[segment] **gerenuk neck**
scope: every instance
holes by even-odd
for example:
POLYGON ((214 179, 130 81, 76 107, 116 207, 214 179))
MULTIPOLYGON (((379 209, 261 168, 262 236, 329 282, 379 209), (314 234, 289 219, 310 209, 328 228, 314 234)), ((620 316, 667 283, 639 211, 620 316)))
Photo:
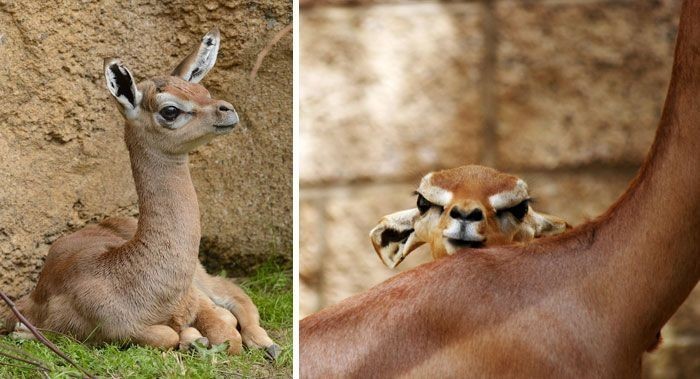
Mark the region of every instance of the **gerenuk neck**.
MULTIPOLYGON (((622 334, 643 337, 641 331, 646 331, 646 336, 653 336, 678 308, 700 279, 700 1, 685 1, 681 15, 672 77, 661 121, 650 153, 634 184, 597 228, 596 239, 593 251, 601 255, 602 269, 595 279, 613 301, 606 313, 617 319, 614 325, 623 326, 622 334)), ((647 341, 638 341, 641 347, 647 341)))
POLYGON ((187 155, 172 156, 147 148, 136 138, 130 138, 127 133, 126 141, 129 151, 134 180, 138 197, 139 212, 138 227, 132 243, 135 248, 141 250, 137 253, 147 260, 153 258, 152 266, 163 264, 165 269, 192 273, 198 261, 198 251, 201 234, 199 209, 196 193, 190 177, 187 155))

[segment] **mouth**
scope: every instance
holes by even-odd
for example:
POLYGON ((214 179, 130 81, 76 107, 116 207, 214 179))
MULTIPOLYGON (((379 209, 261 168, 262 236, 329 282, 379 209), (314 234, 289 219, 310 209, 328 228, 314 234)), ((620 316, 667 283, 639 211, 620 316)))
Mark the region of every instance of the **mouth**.
POLYGON ((236 123, 232 124, 224 125, 226 124, 218 125, 214 125, 216 131, 219 132, 228 132, 232 130, 233 130, 236 125, 236 123))
POLYGON ((479 241, 473 240, 463 240, 451 238, 447 238, 447 241, 454 246, 460 248, 483 248, 485 245, 484 240, 479 241))

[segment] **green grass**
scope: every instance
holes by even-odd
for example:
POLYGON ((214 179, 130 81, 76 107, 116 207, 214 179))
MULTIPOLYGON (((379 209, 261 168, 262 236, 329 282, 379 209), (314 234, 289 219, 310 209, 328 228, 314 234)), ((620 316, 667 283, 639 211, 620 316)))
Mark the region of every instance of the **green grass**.
MULTIPOLYGON (((164 351, 138 346, 123 347, 115 344, 93 347, 79 343, 65 336, 47 335, 59 348, 90 373, 102 378, 201 378, 272 377, 290 378, 292 374, 292 290, 291 269, 270 263, 263 266, 251 277, 238 281, 257 305, 262 319, 261 325, 282 348, 282 353, 275 362, 268 361, 261 350, 245 350, 242 355, 230 357, 214 348, 186 353, 174 351, 164 351)), ((16 356, 24 352, 48 369, 47 375, 26 363, 0 356, 0 378, 68 378, 81 376, 79 371, 66 363, 37 341, 17 340, 5 336, 0 338, 0 354, 9 353, 16 356)))

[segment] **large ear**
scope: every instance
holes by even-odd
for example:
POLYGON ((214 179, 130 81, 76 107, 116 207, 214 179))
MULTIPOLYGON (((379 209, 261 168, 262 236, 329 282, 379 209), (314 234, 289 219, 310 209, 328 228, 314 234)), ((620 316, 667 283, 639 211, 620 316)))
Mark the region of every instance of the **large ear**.
POLYGON ((394 268, 404 260, 409 253, 425 242, 417 239, 414 230, 414 222, 420 214, 418 209, 413 208, 408 210, 397 212, 383 217, 375 228, 370 233, 370 238, 376 252, 384 264, 390 268, 394 268))
POLYGON ((572 228, 567 222, 560 218, 546 214, 536 212, 530 208, 528 214, 533 224, 535 233, 534 234, 535 238, 560 234, 572 228))
POLYGON ((106 58, 104 62, 104 72, 107 84, 107 88, 114 97, 123 108, 125 114, 128 118, 132 118, 142 99, 142 94, 138 90, 132 74, 118 59, 112 58, 106 58))
POLYGON ((219 29, 215 27, 203 37, 201 42, 192 53, 183 60, 173 71, 170 75, 179 77, 189 82, 198 83, 209 71, 215 64, 220 44, 220 34, 219 29))

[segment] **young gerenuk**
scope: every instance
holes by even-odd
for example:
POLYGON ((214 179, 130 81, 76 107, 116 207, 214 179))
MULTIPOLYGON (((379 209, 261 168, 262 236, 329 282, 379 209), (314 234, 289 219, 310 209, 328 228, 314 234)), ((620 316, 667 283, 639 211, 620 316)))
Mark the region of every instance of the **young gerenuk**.
MULTIPOLYGON (((220 32, 215 28, 206 35, 191 54, 182 61, 170 75, 151 78, 137 84, 129 70, 118 59, 105 59, 104 70, 107 86, 125 120, 124 138, 128 149, 137 193, 140 216, 138 220, 127 218, 110 218, 58 239, 51 247, 35 289, 17 302, 18 307, 36 327, 68 334, 82 340, 89 337, 92 342, 131 341, 140 344, 163 348, 185 347, 203 335, 212 345, 228 341, 231 355, 240 352, 243 343, 250 347, 263 348, 274 358, 280 350, 260 326, 257 308, 240 288, 225 279, 208 275, 198 260, 201 228, 198 202, 188 169, 188 153, 197 147, 232 130, 240 120, 232 105, 222 100, 212 99, 207 89, 198 83, 215 64, 220 42, 220 32)), ((26 330, 7 312, 0 317, 0 331, 23 335, 26 330)))

